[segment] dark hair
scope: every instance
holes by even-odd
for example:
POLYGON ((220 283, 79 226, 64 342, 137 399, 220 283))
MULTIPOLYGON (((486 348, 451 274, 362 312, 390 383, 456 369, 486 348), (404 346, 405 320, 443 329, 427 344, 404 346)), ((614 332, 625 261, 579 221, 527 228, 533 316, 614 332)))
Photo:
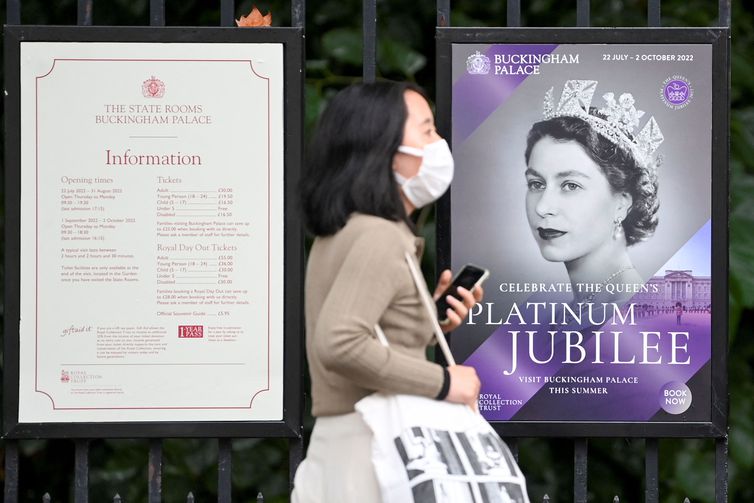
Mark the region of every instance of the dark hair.
MULTIPOLYGON (((531 152, 535 144, 545 137, 550 137, 557 141, 575 141, 581 145, 586 153, 603 171, 614 193, 626 192, 632 196, 632 205, 622 224, 628 246, 649 238, 654 232, 658 223, 657 213, 659 208, 659 201, 657 197, 658 183, 654 169, 641 166, 629 149, 614 143, 601 135, 584 119, 568 116, 561 116, 535 123, 528 134, 525 158, 528 165, 531 152)), ((593 108, 590 113, 597 114, 593 108)))
POLYGON ((397 221, 407 217, 392 170, 392 159, 402 140, 407 111, 403 94, 408 90, 416 91, 426 98, 424 92, 414 84, 385 81, 352 85, 340 91, 332 100, 321 116, 309 145, 306 168, 301 185, 301 198, 304 221, 308 230, 315 235, 332 235, 343 227, 353 211, 397 221))

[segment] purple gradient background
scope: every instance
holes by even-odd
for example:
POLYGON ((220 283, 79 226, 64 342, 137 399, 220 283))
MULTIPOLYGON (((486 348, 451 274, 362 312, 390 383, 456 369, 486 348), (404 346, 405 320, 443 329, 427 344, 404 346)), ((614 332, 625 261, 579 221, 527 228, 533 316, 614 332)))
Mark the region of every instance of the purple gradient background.
MULTIPOLYGON (((530 361, 528 354, 528 344, 524 346, 520 335, 517 351, 518 369, 513 376, 505 376, 502 370, 510 368, 512 357, 509 330, 540 329, 542 333, 535 335, 535 353, 540 359, 549 354, 549 342, 548 327, 525 327, 509 326, 498 329, 465 363, 475 367, 483 384, 481 393, 499 394, 501 399, 522 400, 524 405, 502 405, 499 411, 484 411, 484 416, 489 420, 532 419, 630 421, 649 420, 660 408, 657 398, 660 388, 669 381, 686 382, 710 360, 710 335, 709 313, 691 323, 676 327, 674 315, 668 314, 662 318, 637 319, 634 326, 613 326, 608 324, 603 327, 601 360, 605 362, 610 361, 614 352, 613 338, 608 336, 610 331, 622 331, 620 355, 621 360, 629 360, 635 355, 637 362, 642 358, 642 331, 660 332, 662 336, 659 351, 649 350, 649 360, 661 357, 665 363, 670 359, 669 331, 688 331, 687 355, 690 359, 690 365, 654 365, 633 363, 624 365, 588 363, 594 353, 595 340, 591 327, 583 330, 588 361, 580 364, 561 364, 565 338, 561 331, 556 335, 555 356, 550 364, 539 365, 530 361), (518 376, 589 376, 638 377, 638 384, 566 384, 558 386, 567 388, 585 386, 606 387, 608 394, 594 395, 550 394, 548 383, 518 383, 518 376)), ((686 352, 678 355, 679 360, 685 359, 686 352)), ((654 343, 657 338, 651 337, 648 342, 654 343)))
POLYGON ((495 75, 494 54, 530 54, 541 55, 550 53, 559 46, 552 44, 538 44, 536 45, 517 45, 515 50, 508 51, 500 50, 500 46, 494 45, 489 47, 484 54, 491 59, 491 67, 489 75, 473 75, 465 73, 454 83, 452 109, 453 122, 452 127, 453 141, 460 143, 470 136, 499 106, 512 96, 516 88, 526 79, 527 75, 511 75, 503 79, 495 75))
MULTIPOLYGON (((509 377, 502 372, 511 368, 512 360, 510 331, 538 330, 534 343, 534 354, 542 361, 550 352, 549 325, 515 324, 499 327, 464 363, 475 367, 482 382, 481 394, 499 394, 501 399, 521 400, 523 405, 501 405, 500 410, 484 410, 483 415, 489 420, 580 420, 635 421, 648 420, 660 410, 657 397, 661 387, 670 381, 688 382, 711 358, 711 319, 709 313, 684 313, 681 326, 676 325, 675 313, 667 313, 645 318, 635 318, 635 325, 611 323, 611 318, 601 329, 606 333, 601 336, 601 361, 610 361, 614 352, 614 341, 611 331, 622 331, 620 338, 620 361, 630 360, 635 355, 637 363, 642 357, 642 331, 661 333, 659 352, 650 348, 647 359, 655 360, 661 356, 664 363, 670 361, 669 331, 688 332, 687 354, 690 358, 689 365, 649 364, 599 364, 589 363, 595 353, 594 327, 552 326, 558 333, 555 338, 555 356, 550 363, 540 365, 530 360, 528 352, 528 336, 518 335, 517 358, 517 371, 509 377), (550 394, 548 383, 519 383, 519 376, 539 376, 540 380, 554 376, 591 376, 638 377, 638 384, 573 384, 557 385, 566 388, 585 386, 607 387, 607 394, 592 395, 550 394), (578 364, 562 364, 566 344, 564 330, 580 330, 584 336, 583 345, 587 352, 586 362, 578 364)), ((710 250, 709 222, 675 255, 696 257, 695 264, 703 261, 699 250, 710 250)), ((558 302, 563 300, 541 296, 530 302, 558 302)), ((649 337, 649 345, 656 343, 657 337, 649 337)), ((677 358, 682 361, 686 353, 682 352, 677 358)), ((518 306, 523 314, 525 306, 518 306)), ((508 313, 501 313, 504 321, 508 313)), ((668 262, 679 263, 673 259, 668 262)))

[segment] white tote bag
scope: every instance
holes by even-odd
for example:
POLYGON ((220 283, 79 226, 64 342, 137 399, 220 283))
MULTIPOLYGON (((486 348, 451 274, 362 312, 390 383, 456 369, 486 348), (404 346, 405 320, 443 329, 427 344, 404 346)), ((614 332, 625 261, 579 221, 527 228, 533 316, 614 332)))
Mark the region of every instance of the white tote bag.
MULTIPOLYGON (((360 400, 355 407, 373 433, 372 458, 384 503, 529 503, 524 477, 507 446, 483 417, 468 406, 411 395, 403 395, 375 393, 360 400)), ((432 313, 431 302, 420 274, 411 256, 407 253, 406 258, 425 307, 432 313)), ((455 363, 438 323, 432 314, 438 343, 450 365, 455 363)), ((388 342, 379 326, 375 326, 376 335, 385 346, 388 342)))

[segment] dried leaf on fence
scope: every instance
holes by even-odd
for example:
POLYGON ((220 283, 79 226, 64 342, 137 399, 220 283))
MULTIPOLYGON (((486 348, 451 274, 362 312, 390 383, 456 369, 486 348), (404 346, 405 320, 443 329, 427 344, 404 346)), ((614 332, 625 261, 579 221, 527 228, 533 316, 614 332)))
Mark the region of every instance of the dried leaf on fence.
POLYGON ((264 15, 263 16, 256 6, 253 6, 251 12, 246 16, 242 16, 238 19, 236 21, 237 26, 242 27, 260 27, 271 26, 272 20, 271 11, 264 15))

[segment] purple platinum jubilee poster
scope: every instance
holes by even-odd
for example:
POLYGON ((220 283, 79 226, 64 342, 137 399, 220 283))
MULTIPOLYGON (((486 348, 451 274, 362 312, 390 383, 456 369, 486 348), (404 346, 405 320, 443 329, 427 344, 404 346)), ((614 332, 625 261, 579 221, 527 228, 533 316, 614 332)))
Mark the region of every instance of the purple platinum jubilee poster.
POLYGON ((482 381, 479 410, 490 421, 621 422, 705 422, 711 417, 711 285, 712 47, 700 44, 452 44, 452 146, 457 170, 451 189, 451 258, 454 271, 469 262, 491 269, 484 297, 451 341, 458 360, 476 368, 482 381))

